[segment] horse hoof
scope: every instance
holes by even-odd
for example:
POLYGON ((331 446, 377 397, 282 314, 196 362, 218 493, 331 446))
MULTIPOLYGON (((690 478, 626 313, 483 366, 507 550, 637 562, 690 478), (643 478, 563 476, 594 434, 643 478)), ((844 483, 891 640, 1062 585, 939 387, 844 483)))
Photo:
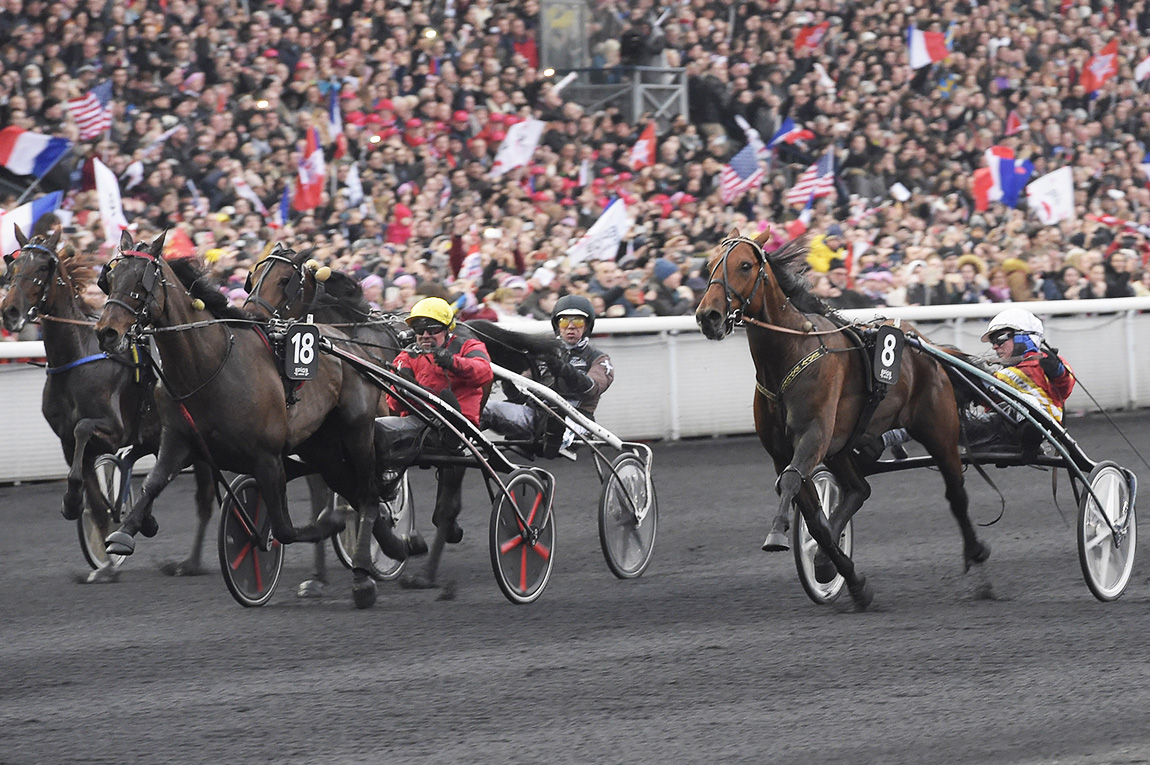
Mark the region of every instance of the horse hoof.
POLYGON ((767 536, 762 546, 762 550, 770 552, 786 552, 791 548, 786 534, 778 531, 771 531, 767 536))
POLYGON ((300 583, 296 592, 296 597, 304 599, 315 599, 323 597, 326 585, 322 581, 315 579, 309 579, 300 583))
MULTIPOLYGON (((426 555, 429 549, 425 539, 417 532, 413 531, 409 536, 407 536, 405 542, 407 553, 409 557, 426 555)), ((460 539, 462 536, 462 532, 460 532, 460 539)))
POLYGON ((61 513, 64 519, 69 521, 73 521, 79 518, 83 512, 83 506, 81 502, 73 506, 66 501, 61 504, 61 513))
POLYGON ((201 565, 193 561, 184 560, 182 561, 168 561, 160 564, 159 568, 162 573, 168 576, 176 577, 195 576, 200 576, 206 573, 201 565))
POLYGON ((369 577, 361 581, 357 581, 353 582, 352 593, 353 602, 356 608, 361 610, 370 608, 375 604, 377 596, 377 587, 375 581, 369 577))
POLYGON ((133 537, 122 531, 117 530, 108 535, 105 541, 105 548, 107 553, 112 554, 128 556, 134 553, 135 541, 133 537))
POLYGON ((434 581, 423 574, 410 573, 401 577, 399 581, 400 587, 404 589, 417 589, 421 590, 432 589, 436 586, 434 581))
POLYGON ((112 583, 117 582, 120 576, 120 568, 110 565, 106 565, 90 572, 84 582, 88 584, 95 584, 112 583))
POLYGON ((826 584, 832 582, 838 574, 838 572, 834 565, 825 554, 820 551, 816 553, 814 563, 814 572, 816 581, 821 584, 826 584))
POLYGON ((456 544, 462 541, 464 534, 463 530, 458 523, 453 522, 445 531, 445 542, 451 544, 456 544))
POLYGON ((858 611, 865 611, 873 601, 873 593, 865 577, 860 577, 854 586, 849 587, 851 596, 858 611))
POLYGON ((158 522, 153 515, 148 514, 144 517, 140 525, 140 533, 144 535, 147 538, 155 537, 158 532, 159 528, 158 522))

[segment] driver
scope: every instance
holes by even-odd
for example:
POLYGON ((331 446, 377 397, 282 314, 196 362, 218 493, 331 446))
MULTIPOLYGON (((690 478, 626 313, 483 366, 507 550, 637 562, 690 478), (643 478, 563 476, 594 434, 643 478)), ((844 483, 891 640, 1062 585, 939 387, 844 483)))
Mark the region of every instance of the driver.
MULTIPOLYGON (((563 347, 561 352, 543 361, 553 381, 550 387, 592 421, 601 396, 614 381, 614 369, 609 356, 589 344, 595 321, 595 311, 589 299, 578 295, 566 295, 557 301, 551 315, 552 326, 563 347)), ((508 438, 539 439, 547 423, 547 416, 528 404, 509 401, 489 401, 484 410, 485 425, 508 438)))

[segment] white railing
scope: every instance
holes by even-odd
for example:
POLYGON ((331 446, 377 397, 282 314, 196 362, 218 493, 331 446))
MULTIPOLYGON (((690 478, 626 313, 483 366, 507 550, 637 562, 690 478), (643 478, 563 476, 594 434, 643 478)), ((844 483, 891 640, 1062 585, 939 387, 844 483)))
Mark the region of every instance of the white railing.
MULTIPOLYGON (((741 331, 722 342, 707 341, 698 331, 692 316, 597 320, 595 345, 609 354, 616 368, 615 383, 599 404, 598 421, 625 440, 672 439, 753 432, 752 405, 754 385, 753 366, 741 331)), ((1150 297, 1107 300, 1039 302, 1024 305, 1045 321, 1047 338, 1071 364, 1080 382, 1067 407, 1069 413, 1093 409, 1087 390, 1108 410, 1150 406, 1150 363, 1150 312, 1150 297)), ((0 416, 5 432, 0 442, 0 482, 61 477, 66 471, 59 444, 39 413, 44 370, 24 365, 0 364, 0 416)), ((926 337, 976 354, 990 350, 979 340, 989 318, 1005 307, 1001 304, 882 309, 882 316, 912 321, 926 337)), ((0 358, 43 358, 43 345, 38 342, 0 343, 0 358)), ((551 332, 549 323, 525 321, 513 327, 540 333, 551 332)), ((846 311, 850 318, 867 319, 877 315, 875 311, 846 311)))

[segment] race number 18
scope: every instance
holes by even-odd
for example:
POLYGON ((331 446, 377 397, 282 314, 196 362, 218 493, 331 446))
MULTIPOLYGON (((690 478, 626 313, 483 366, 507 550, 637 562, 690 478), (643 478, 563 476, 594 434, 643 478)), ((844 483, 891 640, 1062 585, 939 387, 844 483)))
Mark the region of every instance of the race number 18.
POLYGON ((904 344, 904 334, 898 329, 890 325, 880 327, 876 336, 875 356, 873 365, 875 381, 886 384, 894 384, 898 382, 900 370, 900 362, 904 344))
POLYGON ((298 380, 310 380, 316 377, 318 366, 318 348, 319 334, 318 329, 315 325, 305 324, 295 324, 288 329, 285 340, 285 374, 289 379, 298 380))

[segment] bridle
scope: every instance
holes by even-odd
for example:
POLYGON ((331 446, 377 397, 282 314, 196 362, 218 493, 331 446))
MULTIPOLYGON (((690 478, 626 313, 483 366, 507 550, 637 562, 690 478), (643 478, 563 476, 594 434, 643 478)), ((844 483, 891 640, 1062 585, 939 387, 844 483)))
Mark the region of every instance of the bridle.
POLYGON ((100 286, 108 291, 108 275, 119 261, 133 258, 145 260, 148 264, 148 269, 137 283, 138 288, 142 288, 142 292, 135 289, 125 297, 137 302, 137 306, 133 306, 121 299, 109 294, 105 305, 117 305, 135 317, 135 326, 145 326, 152 321, 151 307, 159 303, 154 291, 158 283, 162 287, 165 298, 169 284, 164 277, 161 267, 155 256, 147 252, 136 250, 129 250, 122 252, 108 264, 100 279, 100 286))
POLYGON ((32 278, 21 278, 20 274, 12 274, 13 287, 18 282, 28 282, 33 286, 40 289, 40 296, 35 305, 31 306, 25 310, 25 320, 32 321, 38 316, 47 315, 44 310, 49 298, 51 288, 49 283, 55 278, 58 285, 62 287, 67 286, 60 275, 59 270, 59 258, 53 250, 39 243, 30 243, 23 246, 20 251, 21 255, 12 261, 13 269, 23 255, 32 251, 37 251, 48 256, 48 266, 45 275, 32 278))
POLYGON ((742 236, 724 239, 719 246, 724 248, 721 256, 713 269, 707 285, 707 289, 714 285, 720 285, 724 292, 724 311, 723 328, 725 334, 730 334, 734 328, 748 319, 744 314, 745 308, 754 302, 760 286, 766 291, 766 276, 765 271, 766 255, 761 245, 755 240, 742 236), (731 288, 727 272, 727 260, 732 251, 740 243, 749 245, 754 253, 759 266, 750 294, 744 297, 731 288), (739 304, 735 307, 733 298, 738 298, 739 304), (715 278, 721 271, 721 279, 715 278))
POLYGON ((285 311, 291 307, 294 302, 302 296, 305 278, 302 266, 297 264, 290 258, 278 253, 270 253, 253 267, 253 272, 249 273, 244 289, 249 293, 244 303, 245 307, 250 303, 257 305, 269 313, 271 318, 278 318, 281 310, 285 311), (270 267, 260 270, 260 266, 270 261, 276 261, 288 265, 292 272, 283 288, 285 302, 277 308, 258 295, 270 271, 270 267), (252 275, 259 270, 258 276, 253 280, 252 275))

